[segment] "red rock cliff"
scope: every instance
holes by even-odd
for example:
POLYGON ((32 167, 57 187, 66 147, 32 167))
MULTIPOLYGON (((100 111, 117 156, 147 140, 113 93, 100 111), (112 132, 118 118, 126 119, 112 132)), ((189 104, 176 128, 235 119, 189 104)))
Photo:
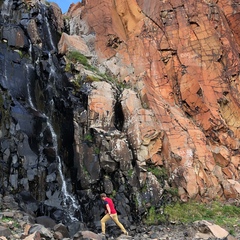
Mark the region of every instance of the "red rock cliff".
MULTIPOLYGON (((150 160, 157 164, 166 166, 169 170, 171 177, 178 187, 179 193, 182 199, 191 198, 206 198, 213 199, 217 196, 225 198, 236 198, 240 192, 239 176, 240 154, 239 150, 240 128, 240 99, 239 95, 240 73, 240 4, 238 0, 165 0, 161 1, 151 0, 103 0, 99 1, 87 0, 80 4, 71 6, 68 13, 72 19, 71 34, 87 35, 94 34, 95 38, 94 48, 100 62, 106 66, 121 80, 130 84, 141 100, 143 108, 141 112, 142 116, 146 116, 143 110, 150 109, 153 113, 157 121, 156 128, 161 134, 161 144, 155 135, 150 139, 152 152, 148 144, 149 154, 145 155, 145 160, 150 160)), ((135 100, 127 103, 123 101, 124 113, 131 115, 131 111, 127 112, 126 108, 134 108, 135 100)), ((124 124, 126 131, 132 126, 124 124)), ((147 120, 143 130, 149 124, 147 120)))

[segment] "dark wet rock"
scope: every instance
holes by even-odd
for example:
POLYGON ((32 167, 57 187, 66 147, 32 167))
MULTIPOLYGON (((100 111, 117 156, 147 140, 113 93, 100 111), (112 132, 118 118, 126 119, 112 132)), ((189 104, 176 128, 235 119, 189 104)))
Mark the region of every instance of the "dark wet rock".
POLYGON ((18 49, 28 49, 29 47, 29 43, 27 38, 24 32, 21 27, 12 25, 7 25, 9 26, 4 26, 2 30, 2 38, 6 40, 9 47, 14 47, 18 49))
POLYGON ((39 216, 41 217, 36 217, 36 223, 39 224, 40 224, 47 228, 53 229, 56 224, 56 222, 52 219, 50 217, 44 216, 39 216))
POLYGON ((9 230, 7 227, 0 226, 0 236, 2 236, 9 237, 11 234, 10 228, 9 230))

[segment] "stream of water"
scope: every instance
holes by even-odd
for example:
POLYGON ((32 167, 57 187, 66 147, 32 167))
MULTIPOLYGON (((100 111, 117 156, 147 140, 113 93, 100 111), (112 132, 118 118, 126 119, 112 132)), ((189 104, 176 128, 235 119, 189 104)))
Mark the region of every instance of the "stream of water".
MULTIPOLYGON (((42 131, 41 136, 44 136, 43 132, 47 129, 50 131, 52 140, 53 148, 55 152, 56 159, 55 160, 58 165, 58 171, 61 181, 61 188, 63 199, 62 203, 62 207, 70 217, 71 221, 79 221, 74 216, 76 212, 80 213, 80 218, 82 218, 79 204, 75 197, 69 192, 67 188, 67 184, 63 172, 63 167, 61 158, 58 152, 58 145, 57 136, 49 117, 39 111, 36 106, 34 106, 33 100, 31 94, 31 79, 28 79, 27 82, 28 104, 34 111, 40 112, 40 113, 46 121, 46 127, 42 131)), ((50 68, 50 72, 49 74, 48 81, 49 87, 55 88, 54 84, 56 83, 56 78, 58 77, 56 73, 57 72, 57 68, 52 60, 51 50, 56 50, 52 37, 50 26, 48 20, 46 16, 46 6, 41 4, 42 8, 42 12, 49 36, 51 49, 49 51, 48 56, 48 60, 50 68)), ((29 64, 26 64, 26 69, 28 77, 30 72, 33 69, 33 65, 29 64)), ((51 112, 48 115, 53 113, 54 109, 54 104, 53 99, 51 99, 49 108, 51 112)), ((32 48, 32 44, 30 44, 30 52, 32 48)), ((31 56, 31 51, 29 55, 31 56)), ((40 153, 41 155, 41 150, 40 153)))

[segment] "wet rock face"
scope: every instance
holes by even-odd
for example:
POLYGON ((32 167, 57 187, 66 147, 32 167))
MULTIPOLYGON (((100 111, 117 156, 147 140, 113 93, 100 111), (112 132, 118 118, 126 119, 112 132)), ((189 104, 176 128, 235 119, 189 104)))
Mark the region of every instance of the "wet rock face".
MULTIPOLYGON (((239 69, 240 65, 239 56, 240 47, 239 42, 239 31, 237 27, 240 6, 237 1, 215 1, 211 2, 203 1, 157 1, 151 2, 143 0, 135 1, 106 1, 96 4, 92 1, 87 1, 84 6, 77 8, 72 7, 68 13, 72 18, 69 31, 75 34, 74 29, 80 29, 85 39, 95 33, 95 49, 104 66, 108 68, 124 82, 128 82, 136 90, 141 100, 141 106, 149 108, 156 119, 157 131, 150 131, 154 140, 149 142, 141 141, 141 135, 133 138, 134 133, 137 134, 136 125, 127 124, 128 119, 134 119, 136 112, 125 111, 125 131, 138 163, 145 164, 146 160, 163 165, 167 168, 173 181, 178 188, 182 201, 191 198, 205 198, 212 199, 218 196, 224 199, 231 197, 236 198, 239 194, 235 185, 225 182, 230 178, 239 181, 239 127, 239 69), (163 139, 155 137, 158 132, 162 133, 163 139), (152 144, 153 151, 149 152, 152 144)), ((149 121, 139 117, 137 123, 141 122, 143 127, 139 126, 140 133, 148 130, 143 125, 149 121)), ((131 101, 128 105, 129 109, 135 109, 135 102, 131 101)), ((145 110, 140 113, 146 117, 145 110)))
POLYGON ((59 220, 59 210, 63 213, 61 181, 58 158, 70 164, 72 160, 72 149, 71 144, 73 137, 72 109, 66 109, 70 104, 66 97, 66 77, 62 72, 61 66, 56 52, 58 39, 57 26, 53 24, 56 18, 52 9, 40 3, 27 6, 21 1, 5 1, 1 4, 0 31, 0 66, 1 108, 1 168, 1 194, 14 193, 18 202, 24 210, 34 214, 47 215, 59 220))

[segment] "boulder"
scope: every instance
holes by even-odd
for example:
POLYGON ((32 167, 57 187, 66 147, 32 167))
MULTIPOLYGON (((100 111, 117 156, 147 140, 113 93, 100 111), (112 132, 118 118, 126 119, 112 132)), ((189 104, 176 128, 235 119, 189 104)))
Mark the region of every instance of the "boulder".
POLYGON ((200 234, 202 238, 207 236, 210 237, 214 237, 218 239, 222 239, 226 238, 229 234, 226 230, 217 225, 204 220, 200 221, 198 221, 194 222, 194 227, 201 233, 197 233, 197 236, 200 237, 200 234))
POLYGON ((11 234, 11 232, 9 228, 2 226, 0 226, 0 236, 9 237, 11 234))
POLYGON ((36 217, 36 223, 42 225, 47 228, 52 229, 53 229, 56 224, 56 222, 54 220, 47 216, 39 216, 41 217, 36 217))
POLYGON ((65 54, 70 51, 77 51, 83 54, 84 55, 90 55, 90 52, 88 47, 85 42, 81 37, 82 36, 74 35, 69 35, 65 33, 62 33, 61 38, 58 44, 58 52, 61 54, 65 54))

